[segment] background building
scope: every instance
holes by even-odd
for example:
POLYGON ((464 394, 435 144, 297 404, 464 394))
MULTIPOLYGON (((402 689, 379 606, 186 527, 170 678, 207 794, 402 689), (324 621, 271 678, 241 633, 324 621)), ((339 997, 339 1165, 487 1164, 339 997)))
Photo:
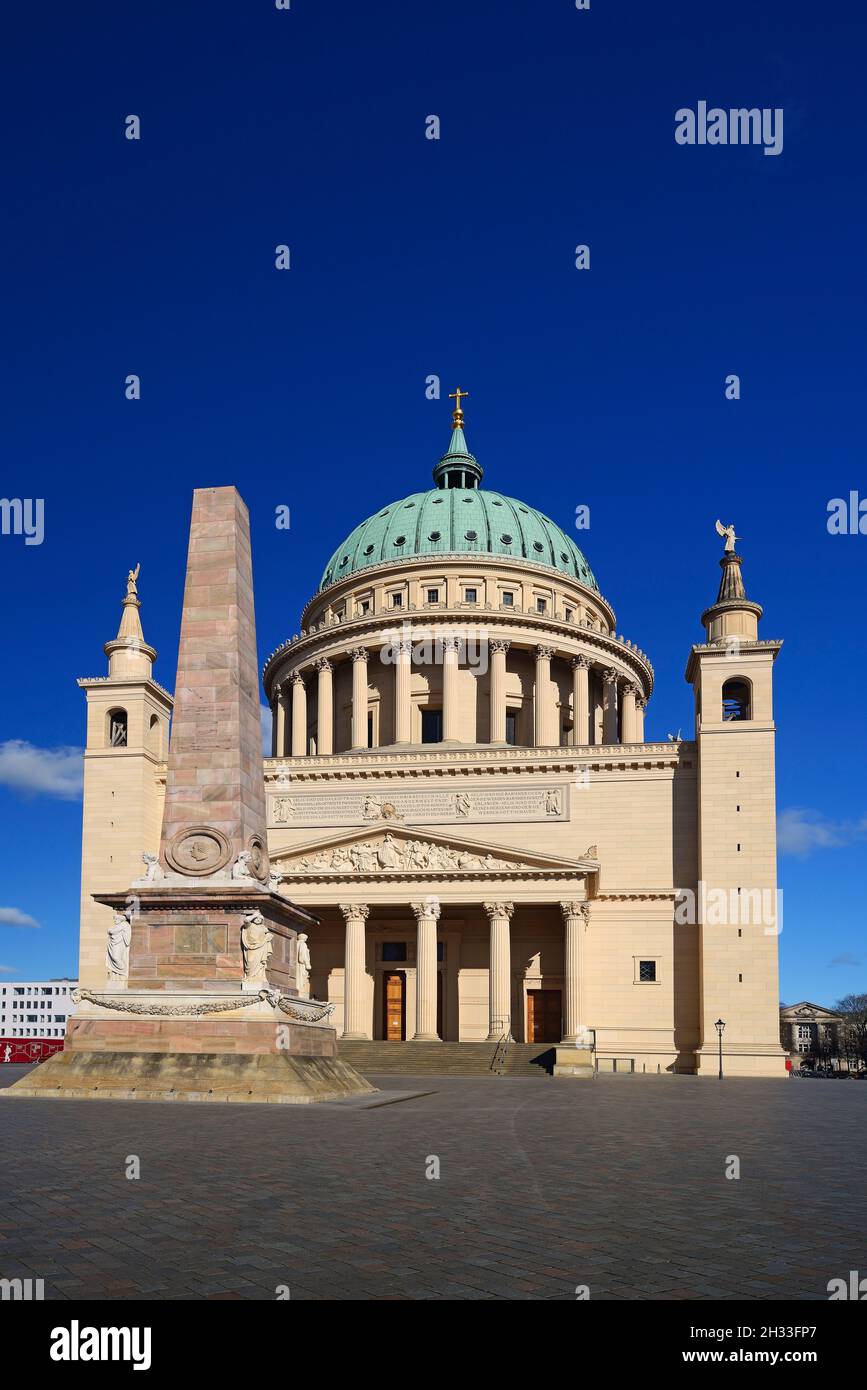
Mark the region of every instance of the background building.
MULTIPOLYGON (((529 1044, 595 1038, 598 1067, 717 1073, 717 1019, 723 1022, 727 1073, 785 1075, 778 1019, 773 664, 782 643, 757 638, 761 607, 747 598, 731 530, 716 601, 701 615, 706 640, 691 647, 685 674, 695 697, 695 737, 647 742, 643 723, 655 676, 645 651, 617 632, 615 614, 581 550, 560 526, 528 503, 482 488, 482 468, 467 446, 459 394, 449 449, 433 470, 434 487, 382 506, 335 549, 293 635, 266 662, 263 685, 273 714, 272 756, 265 760, 270 859, 287 895, 321 919, 311 938, 313 994, 335 1002, 338 1033, 348 1040, 493 1041, 506 1032, 529 1044)), ((153 650, 143 640, 134 574, 117 639, 107 645, 109 675, 81 681, 88 701, 82 876, 82 984, 102 987, 108 913, 90 894, 124 889, 142 872, 141 853, 157 853, 171 696, 152 681, 153 650)))
POLYGON ((70 996, 79 981, 64 978, 34 982, 13 982, 0 984, 0 1062, 18 1062, 39 1060, 62 1048, 67 1019, 71 1006, 70 996))

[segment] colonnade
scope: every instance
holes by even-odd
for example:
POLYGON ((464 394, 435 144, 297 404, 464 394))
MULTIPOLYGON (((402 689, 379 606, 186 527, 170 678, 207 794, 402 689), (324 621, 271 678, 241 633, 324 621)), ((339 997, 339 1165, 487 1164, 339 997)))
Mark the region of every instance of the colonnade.
MULTIPOLYGON (((557 702, 551 678, 551 664, 554 659, 569 661, 572 669, 572 728, 569 742, 580 747, 596 741, 591 723, 591 671, 599 672, 602 692, 602 744, 644 742, 644 711, 647 703, 638 684, 623 672, 581 655, 562 653, 551 645, 539 644, 532 648, 520 648, 533 654, 535 665, 533 708, 533 745, 540 748, 561 745, 557 702)), ((334 659, 323 656, 296 670, 273 688, 274 755, 304 756, 308 751, 308 684, 315 674, 317 699, 316 754, 331 754, 334 750, 334 659)), ((388 643, 389 661, 394 671, 394 745, 409 744, 412 740, 412 638, 388 643)), ((507 654, 512 644, 507 638, 489 640, 490 743, 503 744, 507 737, 507 654)), ((447 634, 437 639, 442 649, 442 741, 460 742, 458 683, 460 637, 447 634)), ((371 651, 359 645, 343 655, 352 662, 351 749, 356 750, 368 748, 368 682, 371 651)))
MULTIPOLYGON (((345 926, 344 983, 344 1039, 367 1039, 372 1036, 369 998, 366 977, 366 925, 371 909, 369 904, 340 904, 345 926)), ((417 923, 416 964, 416 1013, 414 1031, 406 1033, 415 1041, 437 1041, 437 924, 442 910, 438 899, 430 897, 409 903, 417 923)), ((563 1042, 581 1041, 585 1028, 583 991, 585 970, 584 940, 590 920, 590 903, 583 900, 568 900, 559 904, 564 923, 563 995, 563 1042)), ((489 921, 490 944, 489 961, 489 1040, 497 1039, 511 1028, 511 922, 516 904, 507 900, 494 900, 482 904, 489 921)))

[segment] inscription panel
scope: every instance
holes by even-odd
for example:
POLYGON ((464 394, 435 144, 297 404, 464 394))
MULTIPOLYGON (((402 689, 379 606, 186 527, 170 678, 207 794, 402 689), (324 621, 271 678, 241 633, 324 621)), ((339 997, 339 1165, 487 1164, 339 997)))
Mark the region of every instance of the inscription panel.
POLYGON ((569 819, 569 783, 558 783, 534 787, 517 787, 508 791, 496 789, 450 790, 438 789, 363 791, 268 791, 268 826, 274 828, 293 825, 341 826, 401 822, 408 824, 462 824, 504 821, 560 821, 569 819))

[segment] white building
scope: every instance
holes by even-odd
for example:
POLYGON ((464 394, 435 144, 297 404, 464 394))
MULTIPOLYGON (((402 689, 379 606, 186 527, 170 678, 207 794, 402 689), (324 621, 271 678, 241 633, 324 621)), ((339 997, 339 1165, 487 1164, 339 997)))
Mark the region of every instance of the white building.
POLYGON ((0 1040, 15 1039, 49 1039, 61 1041, 65 1035, 67 1018, 71 1008, 71 993, 77 986, 78 980, 63 978, 36 982, 12 982, 0 984, 0 1040))

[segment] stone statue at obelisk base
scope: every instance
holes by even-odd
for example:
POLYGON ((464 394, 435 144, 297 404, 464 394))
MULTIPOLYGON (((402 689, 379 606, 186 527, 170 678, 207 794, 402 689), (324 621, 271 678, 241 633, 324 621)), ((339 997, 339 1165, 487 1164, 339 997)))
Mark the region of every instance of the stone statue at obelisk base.
POLYGON ((374 1090, 353 1068, 337 1057, 336 1034, 329 1021, 333 1006, 301 996, 310 962, 305 939, 318 920, 276 891, 278 876, 271 876, 267 849, 258 670, 248 511, 235 487, 197 489, 194 493, 159 861, 123 893, 93 894, 116 913, 105 991, 79 990, 64 1049, 3 1094, 56 1095, 119 1098, 310 1102, 374 1090), (305 928, 299 957, 298 928, 305 928))

